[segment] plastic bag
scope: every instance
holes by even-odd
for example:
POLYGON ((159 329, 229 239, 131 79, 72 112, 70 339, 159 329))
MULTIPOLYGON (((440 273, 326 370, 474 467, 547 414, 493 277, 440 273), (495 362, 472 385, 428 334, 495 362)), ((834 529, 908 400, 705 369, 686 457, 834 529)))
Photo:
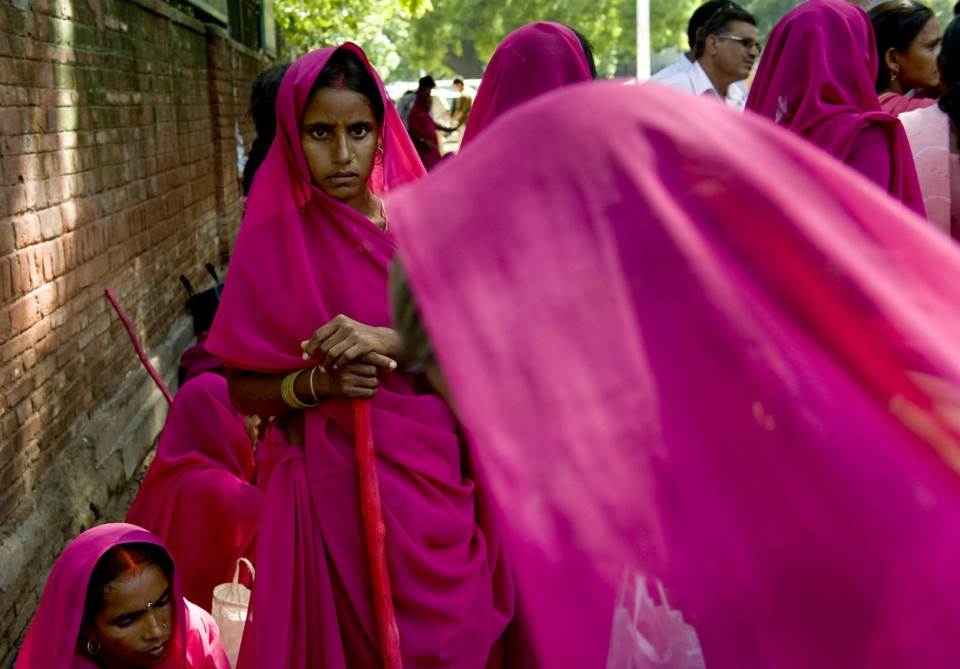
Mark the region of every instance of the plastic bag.
POLYGON ((245 558, 240 558, 237 562, 232 582, 220 584, 214 588, 211 614, 219 628, 222 645, 227 654, 231 667, 236 666, 248 613, 251 590, 239 582, 240 568, 241 563, 246 565, 252 577, 255 578, 255 570, 250 561, 245 558))
POLYGON ((621 585, 617 605, 615 609, 606 669, 705 669, 701 646, 695 629, 684 621, 681 613, 670 608, 662 583, 656 582, 660 603, 655 602, 649 594, 646 581, 642 575, 636 574, 632 577, 625 576, 621 585))

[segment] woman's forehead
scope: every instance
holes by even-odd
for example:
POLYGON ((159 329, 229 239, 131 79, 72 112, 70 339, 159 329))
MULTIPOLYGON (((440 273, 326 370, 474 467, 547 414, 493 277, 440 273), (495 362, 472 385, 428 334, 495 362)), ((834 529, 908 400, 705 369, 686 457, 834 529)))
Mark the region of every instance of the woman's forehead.
POLYGON ((345 88, 321 88, 316 92, 307 105, 304 111, 303 124, 322 123, 354 123, 360 121, 372 122, 375 120, 372 107, 366 96, 361 93, 345 88))
POLYGON ((104 589, 104 596, 105 610, 131 612, 143 609, 148 603, 152 603, 161 598, 170 586, 169 582, 163 572, 158 566, 150 564, 137 567, 110 582, 104 589))

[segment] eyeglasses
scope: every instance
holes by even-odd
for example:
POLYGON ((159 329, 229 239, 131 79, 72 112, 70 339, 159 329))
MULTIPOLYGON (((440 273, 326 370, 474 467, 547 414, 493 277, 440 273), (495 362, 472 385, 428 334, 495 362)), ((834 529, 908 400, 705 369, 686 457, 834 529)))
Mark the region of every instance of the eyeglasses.
POLYGON ((745 49, 749 51, 756 47, 758 53, 761 52, 763 47, 761 42, 750 38, 732 35, 716 35, 717 39, 724 39, 739 42, 745 49))

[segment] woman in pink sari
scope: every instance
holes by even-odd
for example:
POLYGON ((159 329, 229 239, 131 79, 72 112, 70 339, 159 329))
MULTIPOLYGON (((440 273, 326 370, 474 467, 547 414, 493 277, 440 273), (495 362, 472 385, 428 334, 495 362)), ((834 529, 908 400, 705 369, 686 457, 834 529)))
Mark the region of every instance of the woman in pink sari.
POLYGON ((515 110, 445 170, 387 199, 402 258, 427 334, 417 328, 416 308, 395 289, 397 321, 411 357, 427 366, 434 355, 464 426, 474 435, 482 468, 506 517, 519 607, 537 657, 523 667, 631 667, 735 669, 891 669, 949 667, 960 655, 960 454, 960 311, 960 254, 955 246, 867 180, 773 124, 659 87, 626 87, 611 83, 571 87, 515 110), (617 601, 617 585, 626 571, 632 593, 617 601), (681 612, 700 638, 702 658, 694 637, 667 605, 681 612))
POLYGON ((347 44, 312 52, 289 66, 278 95, 278 134, 254 182, 230 268, 229 281, 207 346, 227 363, 232 402, 243 412, 283 417, 270 433, 277 446, 264 466, 269 475, 259 533, 252 611, 240 655, 240 668, 340 669, 381 665, 359 503, 351 400, 373 397, 371 412, 386 533, 387 558, 405 668, 483 669, 511 613, 512 593, 502 568, 498 538, 470 474, 469 449, 449 408, 416 374, 404 372, 399 337, 390 327, 386 288, 387 268, 396 247, 379 195, 423 175, 423 169, 399 117, 359 46, 347 44))
POLYGON ((930 8, 914 0, 887 0, 871 7, 868 14, 874 31, 878 57, 878 69, 876 86, 882 111, 895 115, 936 104, 934 98, 939 94, 940 76, 937 61, 941 43, 941 30, 939 20, 930 8))
POLYGON ((845 0, 809 0, 787 13, 771 33, 750 90, 746 108, 762 115, 802 136, 867 177, 915 212, 923 214, 923 204, 915 169, 903 129, 896 117, 881 111, 874 88, 877 69, 877 54, 871 25, 863 9, 845 0))
POLYGON ((466 146, 499 116, 516 106, 559 87, 590 80, 596 77, 592 46, 580 33, 565 25, 552 22, 537 22, 520 27, 505 37, 495 51, 486 68, 464 132, 462 146, 466 146))
POLYGON ((142 669, 150 666, 159 669, 230 669, 215 622, 207 613, 184 598, 178 572, 170 555, 156 536, 134 525, 115 523, 95 527, 82 533, 65 548, 53 567, 16 663, 16 669, 142 669))
POLYGON ((213 587, 229 580, 238 557, 254 558, 256 531, 262 503, 262 492, 253 483, 254 470, 253 435, 249 432, 244 418, 231 406, 225 377, 205 372, 185 383, 176 395, 158 444, 155 457, 126 517, 127 522, 141 526, 161 537, 178 563, 186 597, 205 609, 210 610, 213 587))
POLYGON ((955 18, 948 27, 943 38, 943 46, 939 56, 939 65, 942 76, 944 92, 937 105, 908 112, 899 117, 906 131, 917 168, 928 220, 945 233, 960 238, 960 156, 957 148, 960 144, 960 136, 956 130, 960 117, 960 19, 955 18))

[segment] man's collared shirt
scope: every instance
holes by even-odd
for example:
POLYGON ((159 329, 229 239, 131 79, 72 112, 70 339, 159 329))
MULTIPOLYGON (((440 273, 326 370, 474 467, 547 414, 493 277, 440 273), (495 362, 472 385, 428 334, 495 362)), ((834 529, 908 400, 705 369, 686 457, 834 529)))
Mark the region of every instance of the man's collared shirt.
MULTIPOLYGON (((685 71, 678 71, 668 76, 654 80, 658 84, 671 87, 689 92, 695 95, 709 95, 717 98, 721 97, 714 87, 711 81, 698 60, 685 71)), ((730 106, 739 110, 744 110, 747 96, 740 82, 738 82, 729 86, 724 101, 730 106)))

